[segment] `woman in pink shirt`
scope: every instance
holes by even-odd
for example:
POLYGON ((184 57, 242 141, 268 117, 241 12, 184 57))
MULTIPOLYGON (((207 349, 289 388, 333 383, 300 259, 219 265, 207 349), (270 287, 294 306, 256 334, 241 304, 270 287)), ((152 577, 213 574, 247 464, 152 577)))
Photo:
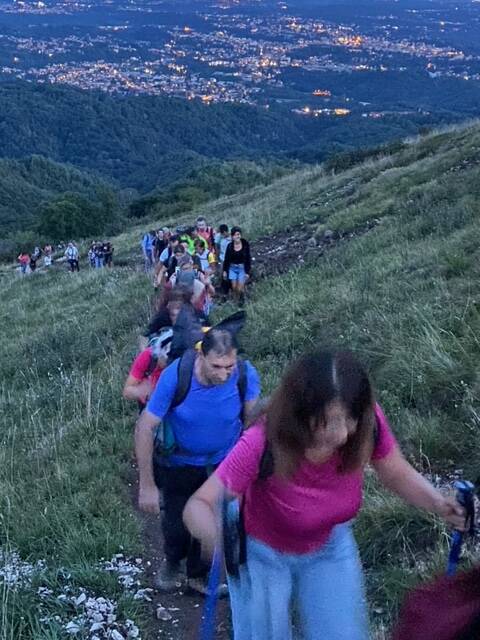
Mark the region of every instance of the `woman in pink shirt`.
POLYGON ((350 523, 361 507, 364 467, 371 462, 383 484, 411 504, 437 514, 458 528, 463 528, 462 510, 454 499, 441 495, 403 457, 384 415, 375 401, 368 377, 362 366, 348 353, 315 352, 302 357, 290 366, 270 401, 265 416, 248 429, 231 452, 207 481, 191 498, 184 511, 184 520, 192 535, 200 540, 205 555, 211 555, 220 540, 218 506, 225 499, 241 499, 246 538, 246 561, 239 567, 239 577, 229 576, 229 582, 235 640, 290 640, 292 636, 291 615, 293 601, 298 612, 304 640, 367 640, 369 634, 362 571, 350 523))

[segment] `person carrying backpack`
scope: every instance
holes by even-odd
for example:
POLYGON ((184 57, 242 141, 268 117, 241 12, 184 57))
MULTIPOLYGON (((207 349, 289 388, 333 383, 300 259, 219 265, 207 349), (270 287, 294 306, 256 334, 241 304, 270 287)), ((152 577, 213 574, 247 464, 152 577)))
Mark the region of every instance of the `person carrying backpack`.
POLYGON ((132 365, 124 385, 122 394, 124 399, 129 400, 133 400, 137 402, 141 412, 145 407, 147 402, 156 386, 162 372, 166 368, 172 340, 173 336, 173 331, 171 327, 164 327, 155 336, 150 339, 148 347, 140 352, 136 357, 132 365))
POLYGON ((144 268, 146 272, 150 271, 153 266, 154 262, 154 249, 155 231, 151 230, 143 235, 141 243, 142 251, 144 258, 144 268))
POLYGON ((409 464, 402 454, 380 407, 376 404, 367 373, 349 353, 316 351, 302 356, 288 368, 267 407, 265 415, 246 430, 240 440, 206 482, 190 499, 184 511, 184 520, 191 535, 202 543, 204 557, 211 556, 219 543, 219 504, 224 504, 226 531, 231 533, 229 513, 238 509, 236 500, 241 500, 240 519, 236 524, 239 542, 227 535, 225 545, 235 640, 286 640, 292 637, 291 609, 298 611, 303 640, 367 640, 369 636, 363 576, 351 525, 361 506, 365 466, 370 462, 383 484, 410 504, 437 514, 455 527, 464 528, 464 511, 454 499, 443 495, 409 464))
POLYGON ((216 262, 216 257, 214 252, 210 250, 205 248, 204 243, 200 238, 196 239, 194 244, 195 248, 195 255, 198 259, 200 263, 200 268, 203 273, 207 276, 211 275, 215 272, 216 262))
POLYGON ((197 236, 202 238, 207 244, 207 249, 211 251, 215 251, 215 232, 213 228, 207 225, 206 217, 202 216, 198 216, 196 220, 196 230, 197 236))
POLYGON ((181 561, 187 557, 186 570, 188 586, 202 593, 206 591, 205 577, 208 569, 201 560, 199 544, 192 540, 182 521, 182 512, 187 501, 231 450, 242 433, 244 416, 251 411, 259 396, 260 386, 258 373, 249 362, 238 360, 236 334, 244 320, 235 318, 230 322, 225 321, 205 334, 199 350, 188 350, 164 370, 146 408, 138 420, 135 431, 135 447, 140 476, 139 489, 139 506, 143 511, 159 513, 159 487, 163 487, 163 510, 162 526, 166 559, 158 575, 157 588, 172 592, 182 580, 181 561), (154 466, 154 433, 162 422, 160 447, 157 446, 154 466))

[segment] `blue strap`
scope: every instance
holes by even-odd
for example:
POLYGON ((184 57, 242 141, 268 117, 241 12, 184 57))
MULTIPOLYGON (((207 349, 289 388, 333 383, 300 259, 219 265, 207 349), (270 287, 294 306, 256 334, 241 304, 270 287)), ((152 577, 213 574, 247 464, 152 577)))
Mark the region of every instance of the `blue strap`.
POLYGON ((456 572, 459 563, 462 545, 464 536, 462 532, 455 530, 452 536, 450 552, 449 553, 447 568, 447 576, 453 576, 456 572))
MULTIPOLYGON (((475 487, 471 482, 465 481, 456 481, 453 486, 457 489, 457 501, 465 508, 466 516, 465 521, 466 533, 471 536, 475 535, 475 508, 474 497, 475 487)), ((453 576, 456 572, 460 560, 462 545, 465 537, 465 533, 457 530, 452 533, 451 546, 449 554, 446 575, 453 576)))
POLYGON ((200 630, 199 640, 213 640, 215 637, 215 631, 216 613, 218 598, 218 588, 220 583, 221 571, 221 554, 216 548, 213 558, 208 580, 207 594, 204 606, 203 615, 200 630))

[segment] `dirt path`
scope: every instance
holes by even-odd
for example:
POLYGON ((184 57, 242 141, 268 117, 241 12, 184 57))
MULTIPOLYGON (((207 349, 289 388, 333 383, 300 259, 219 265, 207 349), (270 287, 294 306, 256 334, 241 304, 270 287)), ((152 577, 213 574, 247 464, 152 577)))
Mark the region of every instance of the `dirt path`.
MULTIPOLYGON (((151 595, 153 601, 151 605, 151 623, 147 631, 147 635, 142 636, 144 640, 198 640, 204 601, 203 597, 187 594, 180 588, 177 593, 165 594, 154 590, 151 595), (157 620, 156 611, 161 605, 171 616, 171 620, 157 620)), ((135 468, 132 497, 137 514, 142 526, 144 542, 144 564, 147 568, 145 579, 145 587, 153 588, 155 578, 163 559, 163 539, 161 529, 161 516, 140 512, 137 507, 138 474, 135 468)), ((228 600, 221 600, 217 609, 216 640, 230 640, 230 616, 228 600)))
POLYGON ((269 236, 262 237, 252 242, 252 254, 255 280, 284 273, 296 266, 300 266, 317 261, 325 252, 343 243, 354 239, 368 232, 382 222, 378 219, 372 219, 351 231, 346 232, 326 231, 319 239, 315 234, 315 225, 302 224, 294 229, 287 228, 285 231, 269 236))

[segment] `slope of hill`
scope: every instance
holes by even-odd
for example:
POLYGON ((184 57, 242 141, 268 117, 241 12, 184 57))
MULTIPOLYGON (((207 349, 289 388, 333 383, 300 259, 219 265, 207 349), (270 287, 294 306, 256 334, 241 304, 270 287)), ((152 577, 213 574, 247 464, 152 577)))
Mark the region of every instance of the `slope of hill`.
MULTIPOLYGON (((337 175, 327 175, 322 168, 311 168, 283 177, 271 185, 202 205, 201 211, 213 221, 239 222, 254 241, 264 234, 282 233, 282 247, 298 233, 321 241, 341 233, 345 240, 326 244, 321 253, 305 246, 297 266, 291 264, 288 273, 256 283, 247 306, 249 322, 242 342, 262 374, 266 393, 274 386, 284 365, 295 355, 318 344, 335 344, 354 350, 369 366, 378 396, 405 451, 418 468, 446 483, 460 468, 467 478, 476 478, 480 453, 479 380, 480 334, 480 124, 443 132, 409 144, 394 154, 367 161, 337 175), (374 219, 371 230, 361 235, 355 231, 374 219)), ((6 418, 0 432, 0 504, 5 505, 0 531, 2 545, 19 551, 23 559, 46 559, 47 566, 21 588, 4 587, 4 637, 39 638, 40 618, 48 616, 49 638, 62 638, 62 626, 82 608, 62 604, 55 597, 65 589, 67 571, 72 595, 79 595, 80 589, 118 601, 118 621, 133 616, 149 634, 144 607, 101 570, 100 560, 120 551, 134 557, 141 552, 141 535, 130 502, 131 435, 135 411, 120 400, 121 384, 136 347, 136 337, 149 312, 150 283, 138 269, 119 268, 100 273, 85 271, 78 276, 56 272, 24 279, 2 278, 0 361, 3 383, 0 400, 6 418), (52 593, 41 598, 37 587, 48 586, 52 593)), ((438 521, 406 507, 380 489, 369 474, 365 508, 356 525, 367 576, 376 639, 381 637, 405 589, 443 566, 447 547, 446 531, 438 521)), ((115 239, 121 259, 138 261, 139 227, 115 239)), ((192 609, 179 598, 177 617, 185 621, 192 609)), ((172 638, 182 637, 169 625, 172 638)))

